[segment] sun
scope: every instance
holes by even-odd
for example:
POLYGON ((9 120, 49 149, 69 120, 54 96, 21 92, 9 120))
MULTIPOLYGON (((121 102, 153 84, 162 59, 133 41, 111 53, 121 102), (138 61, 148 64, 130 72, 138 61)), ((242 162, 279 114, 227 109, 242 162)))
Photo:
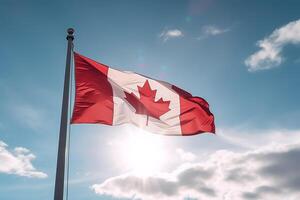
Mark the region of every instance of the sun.
POLYGON ((130 171, 139 175, 144 175, 144 176, 156 173, 161 170, 165 162, 166 154, 163 143, 162 136, 156 135, 157 134, 152 134, 137 128, 129 128, 132 130, 122 140, 119 144, 119 149, 118 156, 120 160, 121 158, 121 163, 125 163, 125 167, 130 171))

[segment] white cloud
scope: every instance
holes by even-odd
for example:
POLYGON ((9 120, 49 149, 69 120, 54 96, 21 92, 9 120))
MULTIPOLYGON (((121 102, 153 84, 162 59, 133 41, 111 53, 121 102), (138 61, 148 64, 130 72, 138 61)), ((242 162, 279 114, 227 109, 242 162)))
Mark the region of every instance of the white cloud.
POLYGON ((216 26, 212 25, 209 25, 202 27, 202 31, 201 35, 196 39, 201 40, 202 40, 212 36, 215 36, 223 34, 230 31, 230 29, 228 28, 220 28, 216 26))
POLYGON ((170 39, 176 38, 180 38, 184 36, 183 32, 181 30, 177 29, 167 29, 169 30, 165 30, 158 36, 163 39, 164 42, 170 39))
MULTIPOLYGON (((296 200, 300 198, 300 175, 298 167, 300 162, 300 143, 292 144, 295 137, 291 137, 290 141, 281 143, 276 139, 280 139, 282 135, 286 134, 285 137, 289 138, 289 132, 286 131, 281 134, 278 133, 275 140, 276 144, 268 143, 262 143, 256 146, 252 149, 241 152, 222 150, 217 151, 208 156, 208 158, 199 162, 191 164, 183 164, 175 170, 168 173, 164 173, 148 176, 141 176, 129 173, 110 178, 99 184, 94 184, 91 188, 94 192, 100 195, 107 195, 122 198, 143 199, 152 200, 156 199, 173 200, 181 200, 188 196, 195 199, 200 199, 217 200, 222 199, 226 200, 265 199, 279 200, 283 199, 296 200)), ((300 131, 291 131, 294 134, 300 136, 300 131)), ((260 137, 257 133, 253 133, 256 137, 260 137)))
POLYGON ((262 40, 258 41, 257 44, 261 49, 250 56, 245 60, 245 63, 248 67, 248 71, 252 72, 254 71, 271 69, 281 64, 284 59, 281 53, 284 46, 291 44, 300 44, 300 19, 289 23, 272 32, 271 34, 262 40))
POLYGON ((211 25, 207 26, 204 26, 203 28, 203 32, 208 35, 212 35, 213 36, 222 34, 227 32, 231 29, 227 28, 225 29, 221 29, 221 28, 211 25))
POLYGON ((17 147, 12 151, 7 150, 8 146, 8 145, 2 141, 0 141, 0 173, 13 174, 21 176, 39 178, 46 178, 47 174, 44 173, 36 170, 34 166, 32 165, 31 161, 35 159, 36 158, 34 154, 30 153, 30 150, 27 149, 23 147, 17 147))
POLYGON ((196 155, 190 152, 188 152, 180 148, 178 148, 177 147, 176 152, 179 156, 182 161, 192 162, 193 161, 196 159, 196 155))

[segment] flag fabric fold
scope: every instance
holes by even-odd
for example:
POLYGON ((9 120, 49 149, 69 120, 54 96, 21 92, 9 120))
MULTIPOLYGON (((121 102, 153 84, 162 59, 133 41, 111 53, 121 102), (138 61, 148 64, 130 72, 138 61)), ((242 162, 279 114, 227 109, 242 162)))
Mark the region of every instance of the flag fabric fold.
POLYGON ((121 71, 112 68, 74 52, 75 64, 75 100, 73 114, 71 121, 72 124, 87 123, 96 123, 110 125, 118 125, 126 123, 133 124, 150 132, 168 135, 192 135, 207 132, 215 133, 214 117, 209 108, 209 104, 202 98, 196 97, 174 85, 147 77, 133 72, 121 71))

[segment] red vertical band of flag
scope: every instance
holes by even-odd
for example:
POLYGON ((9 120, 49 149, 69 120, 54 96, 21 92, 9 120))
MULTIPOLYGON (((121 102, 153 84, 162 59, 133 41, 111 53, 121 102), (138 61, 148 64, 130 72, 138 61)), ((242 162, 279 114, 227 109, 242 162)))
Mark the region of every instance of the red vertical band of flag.
POLYGON ((180 120, 182 135, 192 135, 201 133, 206 132, 210 132, 215 133, 214 117, 212 113, 210 112, 209 108, 209 104, 203 98, 199 97, 195 97, 193 96, 189 93, 173 85, 172 88, 174 90, 179 94, 180 98, 180 120))
POLYGON ((112 88, 107 79, 108 67, 105 65, 96 62, 88 58, 78 54, 74 52, 75 64, 75 84, 76 90, 74 107, 72 119, 72 123, 100 123, 110 125, 112 125, 113 119, 113 111, 114 107, 113 102, 113 95, 112 88))

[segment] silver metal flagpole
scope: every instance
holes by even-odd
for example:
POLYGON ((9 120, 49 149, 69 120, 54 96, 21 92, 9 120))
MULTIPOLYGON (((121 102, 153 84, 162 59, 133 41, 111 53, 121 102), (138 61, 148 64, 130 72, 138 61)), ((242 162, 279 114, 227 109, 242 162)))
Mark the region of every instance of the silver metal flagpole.
POLYGON ((59 141, 58 152, 57 161, 56 176, 55 185, 54 200, 63 200, 64 194, 64 186, 65 164, 65 159, 67 136, 68 124, 69 126, 68 115, 69 102, 70 94, 70 84, 71 56, 73 47, 73 43, 74 35, 73 37, 74 29, 70 28, 67 30, 68 34, 66 38, 68 41, 67 53, 66 62, 65 77, 64 82, 63 99, 62 104, 61 121, 60 128, 59 141))

